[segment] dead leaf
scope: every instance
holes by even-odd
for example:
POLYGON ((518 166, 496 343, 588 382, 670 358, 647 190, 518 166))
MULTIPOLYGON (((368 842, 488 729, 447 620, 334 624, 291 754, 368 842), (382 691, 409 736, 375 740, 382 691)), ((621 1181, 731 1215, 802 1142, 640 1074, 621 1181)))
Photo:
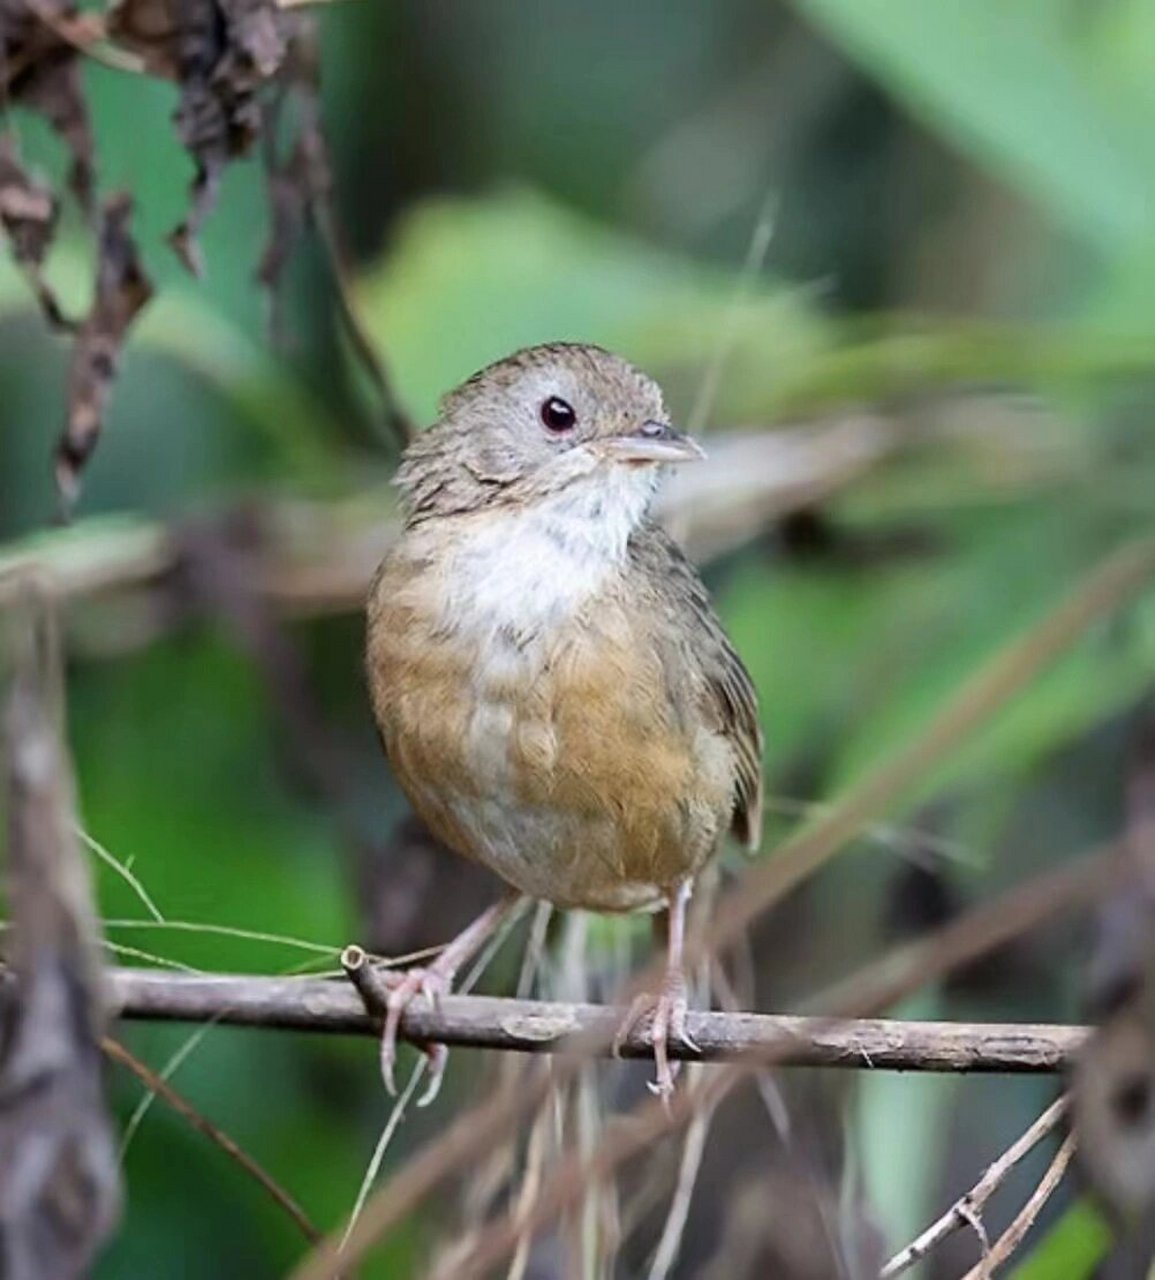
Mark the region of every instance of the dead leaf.
POLYGON ((61 30, 79 21, 77 6, 69 0, 0 0, 0 102, 25 106, 42 114, 68 147, 73 158, 68 182, 81 207, 91 210, 95 188, 94 145, 81 77, 80 56, 73 44, 62 36, 61 30))
POLYGON ((109 34, 125 47, 140 55, 151 72, 177 80, 181 97, 175 118, 178 135, 197 166, 187 215, 170 237, 170 242, 188 270, 199 275, 203 266, 197 236, 215 204, 221 176, 228 162, 247 154, 260 133, 261 111, 256 95, 281 71, 291 37, 300 20, 281 11, 275 0, 122 0, 110 14, 109 34))
POLYGON ((67 424, 57 450, 57 484, 65 512, 70 510, 78 494, 80 475, 97 443, 125 337, 133 321, 152 296, 152 284, 145 272, 131 230, 133 204, 130 196, 122 193, 111 197, 104 206, 99 242, 96 286, 92 307, 76 338, 69 378, 67 424))
POLYGON ((0 990, 0 1273, 8 1280, 67 1280, 87 1274, 95 1253, 118 1221, 121 1197, 117 1150, 104 1101, 100 1044, 105 1022, 96 927, 86 863, 76 843, 73 783, 59 733, 53 687, 59 669, 43 634, 22 654, 9 697, 4 727, 7 786, 7 881, 12 926, 5 941, 7 969, 0 990))
POLYGON ((11 137, 0 133, 0 223, 9 240, 13 258, 26 276, 46 317, 53 326, 59 328, 70 327, 54 294, 43 275, 43 264, 54 239, 58 221, 59 201, 50 188, 34 179, 20 164, 11 137))

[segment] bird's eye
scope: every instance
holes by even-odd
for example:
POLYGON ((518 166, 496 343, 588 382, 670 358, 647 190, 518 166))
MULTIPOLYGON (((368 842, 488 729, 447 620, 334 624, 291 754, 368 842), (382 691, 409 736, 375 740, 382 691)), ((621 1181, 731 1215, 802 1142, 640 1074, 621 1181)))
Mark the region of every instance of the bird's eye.
POLYGON ((544 401, 540 408, 540 417, 543 424, 549 431, 560 434, 567 432, 575 426, 577 418, 575 411, 569 403, 560 397, 552 396, 544 401))

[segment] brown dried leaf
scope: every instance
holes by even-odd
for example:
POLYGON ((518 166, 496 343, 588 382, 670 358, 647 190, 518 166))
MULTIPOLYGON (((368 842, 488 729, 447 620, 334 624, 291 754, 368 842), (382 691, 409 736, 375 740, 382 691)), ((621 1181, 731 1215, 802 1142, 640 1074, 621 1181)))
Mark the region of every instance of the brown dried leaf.
POLYGON ((172 0, 119 0, 107 14, 107 33, 110 39, 139 56, 145 70, 152 75, 175 80, 178 76, 177 42, 178 26, 172 0))
POLYGON ((97 442, 102 427, 105 408, 117 370, 122 347, 130 325, 152 296, 152 285, 141 262, 137 246, 131 234, 132 198, 123 193, 110 197, 103 210, 95 293, 92 307, 77 336, 70 372, 67 424, 57 450, 57 485, 66 513, 78 495, 80 475, 97 442))
POLYGON ((169 239, 185 266, 196 275, 202 270, 198 233, 215 204, 221 176, 229 161, 247 154, 260 133, 261 117, 257 94, 279 74, 299 20, 281 11, 275 0, 122 0, 110 16, 109 35, 142 57, 150 71, 176 79, 180 88, 180 102, 175 119, 179 137, 197 165, 188 214, 169 239))
POLYGON ((81 77, 80 57, 77 49, 62 33, 79 21, 76 5, 67 0, 0 0, 0 102, 23 105, 42 114, 68 147, 73 158, 68 183, 84 210, 91 209, 95 187, 94 144, 81 77))
POLYGON ((42 267, 55 235, 60 204, 51 189, 35 180, 21 165, 10 136, 0 133, 0 223, 9 240, 14 261, 22 268, 46 317, 55 328, 70 327, 54 294, 43 275, 42 267))
POLYGON ((95 920, 86 863, 77 846, 72 778, 57 728, 51 684, 56 668, 47 661, 50 648, 42 636, 22 661, 9 697, 4 727, 8 810, 7 877, 12 926, 6 940, 7 971, 0 989, 0 1273, 8 1280, 64 1280, 86 1274, 99 1245, 108 1237, 120 1214, 120 1183, 116 1146, 103 1098, 100 1045, 104 1019, 95 920))

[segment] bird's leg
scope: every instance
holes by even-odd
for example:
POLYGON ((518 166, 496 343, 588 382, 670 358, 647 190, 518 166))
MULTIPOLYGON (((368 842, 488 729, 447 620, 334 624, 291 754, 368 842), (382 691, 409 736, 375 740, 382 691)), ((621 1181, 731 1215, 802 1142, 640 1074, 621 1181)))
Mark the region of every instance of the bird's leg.
MULTIPOLYGON (((399 971, 378 970, 384 987, 384 1022, 380 1044, 381 1070, 387 1090, 392 1094, 397 1093, 394 1073, 400 1024, 406 1009, 417 996, 422 995, 435 1004, 442 995, 448 994, 458 971, 494 933, 519 902, 519 898, 509 898, 492 905, 447 944, 429 965, 399 971)), ((445 1045, 424 1046, 430 1063, 430 1081, 421 1099, 421 1106, 433 1101, 440 1086, 447 1060, 445 1045)))
POLYGON ((671 1098, 680 1063, 669 1059, 668 1048, 671 1043, 679 1043, 694 1053, 700 1051, 687 1031, 688 995, 683 963, 687 911, 693 883, 688 879, 679 884, 666 909, 655 921, 655 931, 664 938, 667 959, 665 974, 657 996, 643 994, 633 1004, 614 1041, 615 1053, 643 1013, 651 1011, 651 1037, 657 1076, 650 1089, 665 1100, 671 1098))

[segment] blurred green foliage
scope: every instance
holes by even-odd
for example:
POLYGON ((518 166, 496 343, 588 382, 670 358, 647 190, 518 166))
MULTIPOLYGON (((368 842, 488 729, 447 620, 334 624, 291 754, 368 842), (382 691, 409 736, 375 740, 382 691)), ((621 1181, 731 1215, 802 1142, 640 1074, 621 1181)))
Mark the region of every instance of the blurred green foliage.
MULTIPOLYGON (((1141 1, 971 0, 748 0, 469 6, 407 2, 325 7, 325 100, 343 218, 362 254, 355 296, 409 406, 425 422, 442 392, 483 363, 522 344, 559 337, 603 341, 660 376, 681 419, 692 416, 707 370, 724 362, 708 425, 765 428, 865 407, 902 422, 899 456, 824 504, 816 546, 778 530, 709 568, 711 583, 765 705, 770 789, 785 799, 822 802, 909 738, 977 665, 1038 618, 1108 551, 1150 526, 1155 450, 1147 419, 1155 360, 1155 148, 1150 135, 1155 9, 1141 1), (773 229, 766 266, 741 267, 768 208, 773 229)), ((184 278, 160 242, 183 210, 190 168, 171 136, 172 89, 90 67, 104 178, 137 193, 142 240, 163 292, 134 335, 80 507, 81 531, 114 516, 128 532, 274 492, 335 496, 372 488, 388 474, 389 456, 366 446, 373 406, 337 330, 317 248, 306 250, 288 282, 289 350, 269 347, 253 273, 265 232, 259 173, 248 163, 232 169, 205 237, 207 280, 184 278)), ((271 691, 225 626, 201 620, 146 648, 74 662, 70 675, 72 735, 87 827, 139 876, 168 918, 290 935, 337 948, 361 928, 350 854, 334 816, 294 772, 271 691)), ((1155 597, 1100 626, 951 762, 897 820, 926 826, 960 857, 939 874, 955 896, 979 898, 1118 832, 1127 727, 1148 696, 1155 653, 1155 597)), ((368 1047, 212 1030, 175 1076, 177 1085, 283 1180, 326 1229, 349 1209, 386 1109, 368 1047)), ((129 1149, 126 1228, 100 1267, 103 1276, 279 1275, 301 1249, 289 1223, 213 1149, 157 1105, 129 1149)), ((890 1244, 942 1209, 1028 1121, 1040 1090, 1001 1088, 1002 1107, 976 1107, 970 1081, 914 1095, 899 1078, 866 1088, 850 1135, 890 1244), (944 1138, 971 1116, 969 1143, 944 1138)), ((42 331, 13 270, 0 267, 0 536, 24 539, 52 519, 51 446, 63 416, 65 351, 42 331)), ((788 1003, 884 945, 900 861, 874 838, 819 879, 813 935, 774 994, 788 1003)), ((401 810, 372 742, 360 690, 358 628, 341 619, 292 624, 331 717, 356 743, 360 820, 381 830, 401 810)), ((1060 946, 1041 973, 966 997, 927 993, 940 1016, 1075 1017, 1078 960, 1060 946)), ((223 936, 114 927, 110 939, 187 965, 279 972, 320 955, 223 936)), ((1100 1221, 1076 1207, 1017 1274, 1030 1280, 1087 1274, 1104 1243, 1100 1221)), ((442 1207, 388 1240, 372 1274, 415 1276, 442 1207)), ((73 226, 51 269, 66 298, 84 299, 89 245, 73 226)), ((111 920, 145 915, 123 879, 100 867, 101 907, 111 920)), ((133 1029, 133 1048, 158 1064, 187 1038, 173 1029, 133 1029)), ((59 171, 52 143, 21 119, 24 149, 59 171)), ((442 1123, 445 1112, 408 1121, 400 1150, 442 1123)), ((118 1079, 116 1104, 127 1116, 139 1091, 118 1079)))

